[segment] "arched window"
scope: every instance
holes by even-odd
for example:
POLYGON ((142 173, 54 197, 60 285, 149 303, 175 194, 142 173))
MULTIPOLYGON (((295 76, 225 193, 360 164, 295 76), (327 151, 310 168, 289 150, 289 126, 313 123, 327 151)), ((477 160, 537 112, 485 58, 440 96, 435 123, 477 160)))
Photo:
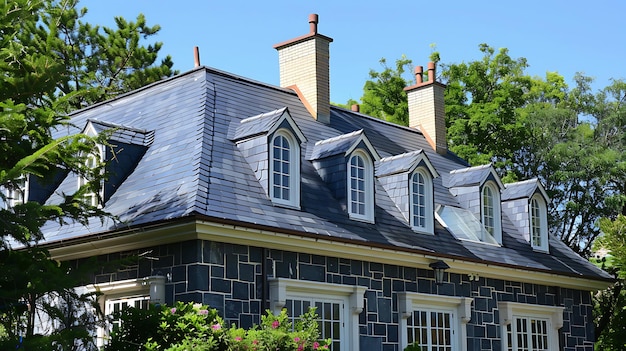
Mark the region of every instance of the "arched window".
POLYGON ((300 159, 299 154, 299 147, 292 136, 288 133, 284 131, 279 131, 274 136, 271 142, 270 161, 270 196, 273 202, 280 204, 294 206, 299 206, 299 163, 300 159))
POLYGON ((348 210, 351 218, 359 219, 369 221, 373 221, 374 204, 373 187, 373 173, 372 164, 369 158, 366 154, 360 151, 355 151, 349 159, 348 166, 348 210))
POLYGON ((481 212, 483 227, 495 238, 498 243, 501 243, 501 216, 500 195, 498 189, 490 181, 483 186, 481 201, 481 212))
POLYGON ((411 225, 414 230, 430 233, 433 233, 433 221, 434 215, 433 208, 433 199, 432 194, 433 190, 431 177, 429 175, 424 169, 419 168, 411 175, 410 194, 410 211, 411 225))
POLYGON ((548 250, 547 223, 547 211, 545 201, 538 195, 536 195, 531 198, 529 215, 530 225, 530 236, 531 246, 535 249, 546 251, 548 250))

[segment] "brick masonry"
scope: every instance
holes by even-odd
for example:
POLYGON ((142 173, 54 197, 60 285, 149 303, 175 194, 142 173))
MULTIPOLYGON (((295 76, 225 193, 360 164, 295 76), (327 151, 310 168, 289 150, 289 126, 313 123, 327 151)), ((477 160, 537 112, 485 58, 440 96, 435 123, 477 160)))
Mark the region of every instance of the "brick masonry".
POLYGON ((473 298, 471 321, 467 325, 468 351, 501 350, 501 331, 499 320, 498 302, 504 301, 564 307, 564 324, 559 333, 560 349, 566 351, 593 351, 594 327, 592 316, 593 309, 590 292, 528 283, 498 280, 480 277, 478 281, 470 281, 466 275, 446 274, 446 283, 436 286, 432 270, 427 270, 342 258, 320 256, 279 250, 272 250, 224 243, 195 240, 151 248, 137 252, 118 253, 100 257, 103 262, 111 262, 145 252, 150 252, 135 264, 111 271, 102 270, 94 278, 96 283, 145 277, 157 274, 170 275, 171 279, 166 285, 166 302, 185 301, 201 302, 217 309, 226 322, 246 328, 259 323, 261 314, 268 306, 263 304, 263 298, 268 298, 264 285, 262 261, 266 253, 266 273, 278 277, 367 287, 364 310, 359 316, 359 329, 362 341, 367 341, 369 351, 374 344, 379 351, 399 351, 398 340, 399 318, 396 293, 403 291, 473 298))

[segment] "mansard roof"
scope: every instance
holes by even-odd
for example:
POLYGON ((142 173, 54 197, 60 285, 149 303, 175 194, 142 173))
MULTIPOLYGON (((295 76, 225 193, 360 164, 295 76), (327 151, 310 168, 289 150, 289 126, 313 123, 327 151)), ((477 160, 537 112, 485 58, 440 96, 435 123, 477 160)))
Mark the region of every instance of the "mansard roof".
MULTIPOLYGON (((556 239, 550 239, 550 254, 536 253, 517 233, 510 221, 503 216, 503 245, 499 247, 457 240, 439 223, 435 222, 435 235, 427 235, 414 232, 378 180, 375 180, 375 224, 351 220, 319 175, 311 160, 347 152, 357 145, 366 145, 374 154, 375 160, 420 151, 441 176, 433 179, 435 205, 462 207, 448 189, 447 181, 454 185, 473 183, 491 174, 492 168, 479 168, 464 172, 449 172, 469 166, 451 152, 442 155, 435 152, 419 130, 389 123, 338 107, 331 107, 330 124, 321 123, 312 118, 304 105, 293 91, 265 84, 206 67, 201 67, 107 101, 78 111, 71 115, 72 128, 57 132, 56 137, 69 133, 79 133, 90 121, 95 125, 105 125, 94 121, 104 121, 114 126, 133 126, 125 129, 142 136, 147 149, 136 165, 105 204, 105 210, 118 217, 119 221, 94 219, 87 227, 77 224, 60 226, 49 222, 43 229, 48 245, 70 245, 73 240, 95 238, 105 235, 122 235, 126 229, 140 228, 157 223, 173 223, 177 220, 196 219, 309 237, 367 246, 413 251, 432 257, 456 258, 468 261, 606 281, 610 276, 579 257, 556 239), (274 206, 255 176, 255 172, 229 136, 245 137, 268 130, 271 121, 278 117, 284 108, 305 138, 302 144, 301 181, 301 209, 274 206), (238 131, 231 129, 250 116, 265 116, 238 131)), ((56 194, 69 193, 77 183, 65 180, 57 189, 56 194)))

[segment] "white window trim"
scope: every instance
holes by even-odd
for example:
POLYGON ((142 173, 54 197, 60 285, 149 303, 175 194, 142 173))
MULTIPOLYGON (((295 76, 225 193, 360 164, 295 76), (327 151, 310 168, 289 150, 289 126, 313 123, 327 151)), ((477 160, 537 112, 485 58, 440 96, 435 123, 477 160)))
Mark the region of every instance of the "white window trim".
POLYGON ((270 298, 270 309, 274 314, 278 314, 286 304, 286 300, 291 296, 307 296, 318 297, 323 300, 325 298, 344 298, 346 301, 346 308, 348 316, 345 322, 344 330, 347 340, 341 342, 342 350, 359 350, 359 314, 363 311, 364 305, 364 295, 367 288, 362 286, 355 286, 316 282, 282 278, 274 278, 269 280, 270 298))
MULTIPOLYGON (((93 155, 96 159, 96 167, 100 163, 104 162, 104 146, 100 144, 96 144, 95 149, 96 153, 88 155, 85 161, 89 160, 93 155)), ((92 192, 85 193, 85 197, 89 196, 93 196, 95 198, 96 204, 92 203, 88 205, 100 207, 104 207, 102 203, 100 203, 100 199, 104 202, 104 180, 102 182, 98 196, 96 196, 96 193, 92 192)), ((79 175, 77 182, 77 189, 79 189, 90 180, 79 175)))
POLYGON ((347 210, 351 219, 359 220, 371 223, 374 223, 374 183, 373 176, 374 170, 372 161, 368 155, 363 151, 358 149, 351 153, 346 164, 347 168, 346 177, 347 201, 347 210), (363 215, 351 212, 352 195, 351 178, 351 159, 356 156, 362 157, 364 163, 365 189, 365 212, 363 215))
POLYGON ((452 310, 456 313, 453 320, 455 330, 457 331, 454 340, 459 351, 467 351, 467 324, 471 319, 471 305, 474 298, 464 297, 457 297, 438 295, 409 292, 398 293, 398 311, 400 316, 399 325, 399 331, 400 351, 408 346, 408 336, 407 332, 408 326, 407 319, 411 317, 414 311, 422 308, 426 308, 430 310, 437 308, 452 310))
POLYGON ((485 225, 484 197, 484 193, 487 188, 490 189, 493 196, 494 216, 493 220, 494 222, 494 232, 492 235, 497 242, 501 245, 502 243, 502 237, 501 200, 500 191, 496 184, 492 181, 487 181, 483 186, 480 193, 480 204, 481 222, 485 225))
POLYGON ((433 193, 433 183, 431 174, 425 167, 418 167, 411 174, 409 178, 409 194, 410 200, 409 217, 410 225, 414 231, 429 234, 434 234, 434 224, 433 193), (415 226, 413 220, 414 203, 413 198, 413 178, 416 173, 420 173, 423 177, 425 182, 424 186, 425 192, 424 197, 425 203, 426 223, 426 227, 415 226))
POLYGON ((564 307, 556 306, 551 306, 510 302, 499 302, 498 305, 502 339, 502 350, 507 351, 508 341, 507 326, 514 322, 516 317, 534 317, 548 320, 548 330, 551 331, 548 336, 549 350, 559 350, 558 330, 563 326, 563 315, 564 307))
POLYGON ((300 146, 295 137, 285 129, 280 129, 274 133, 269 144, 269 177, 268 181, 269 189, 269 194, 271 201, 275 204, 282 205, 295 208, 300 209, 300 146), (290 145, 289 155, 290 157, 289 170, 290 174, 289 185, 290 195, 290 200, 285 200, 274 197, 274 186, 273 182, 274 166, 274 159, 273 154, 274 141, 277 136, 281 136, 286 138, 290 145))
POLYGON ((29 190, 29 175, 20 175, 16 180, 16 184, 23 181, 23 185, 19 186, 15 189, 3 189, 6 197, 5 209, 9 209, 19 204, 23 204, 28 202, 29 190), (18 194, 19 198, 17 200, 15 194, 18 194))
MULTIPOLYGON (((87 291, 97 292, 101 294, 98 298, 98 303, 103 314, 106 310, 107 300, 113 300, 122 299, 126 297, 133 298, 140 296, 149 296, 149 303, 160 304, 165 303, 165 287, 166 277, 162 276, 152 276, 143 278, 123 280, 105 283, 93 284, 86 286, 87 291)), ((108 336, 108 332, 104 327, 99 327, 97 331, 97 344, 99 347, 104 346, 104 341, 108 336)))
POLYGON ((544 252, 549 252, 548 237, 547 214, 547 208, 546 203, 543 197, 536 193, 530 200, 528 206, 530 235, 529 236, 529 240, 531 245, 534 250, 544 252), (540 224, 540 238, 541 242, 538 246, 534 244, 533 237, 534 233, 533 231, 532 220, 534 215, 532 209, 532 204, 533 200, 537 201, 539 208, 540 214, 539 218, 540 224))

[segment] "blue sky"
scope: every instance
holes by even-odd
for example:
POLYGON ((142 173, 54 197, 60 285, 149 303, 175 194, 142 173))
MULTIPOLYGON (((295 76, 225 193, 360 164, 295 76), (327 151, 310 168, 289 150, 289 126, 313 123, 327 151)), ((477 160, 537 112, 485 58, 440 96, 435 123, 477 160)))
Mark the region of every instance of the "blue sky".
POLYGON ((160 24, 161 30, 154 40, 163 42, 161 53, 173 56, 174 68, 184 72, 194 68, 193 46, 200 47, 201 64, 267 83, 279 85, 278 55, 272 45, 309 33, 308 14, 319 13, 319 33, 335 39, 330 47, 331 63, 331 101, 344 104, 349 98, 359 100, 370 69, 381 70, 379 60, 384 57, 390 65, 403 55, 413 60, 413 64, 426 66, 434 43, 443 63, 457 63, 477 60, 482 57, 478 47, 481 42, 496 48, 508 48, 512 58, 525 57, 530 65, 527 74, 543 77, 548 70, 562 74, 571 87, 574 73, 581 72, 595 78, 594 88, 599 89, 609 85, 611 78, 626 79, 626 2, 622 0, 572 1, 549 0, 509 1, 478 0, 400 1, 340 1, 269 0, 263 1, 223 0, 183 0, 173 1, 151 0, 83 0, 78 5, 89 9, 86 21, 103 26, 113 27, 115 15, 132 21, 142 12, 150 25, 160 24))

